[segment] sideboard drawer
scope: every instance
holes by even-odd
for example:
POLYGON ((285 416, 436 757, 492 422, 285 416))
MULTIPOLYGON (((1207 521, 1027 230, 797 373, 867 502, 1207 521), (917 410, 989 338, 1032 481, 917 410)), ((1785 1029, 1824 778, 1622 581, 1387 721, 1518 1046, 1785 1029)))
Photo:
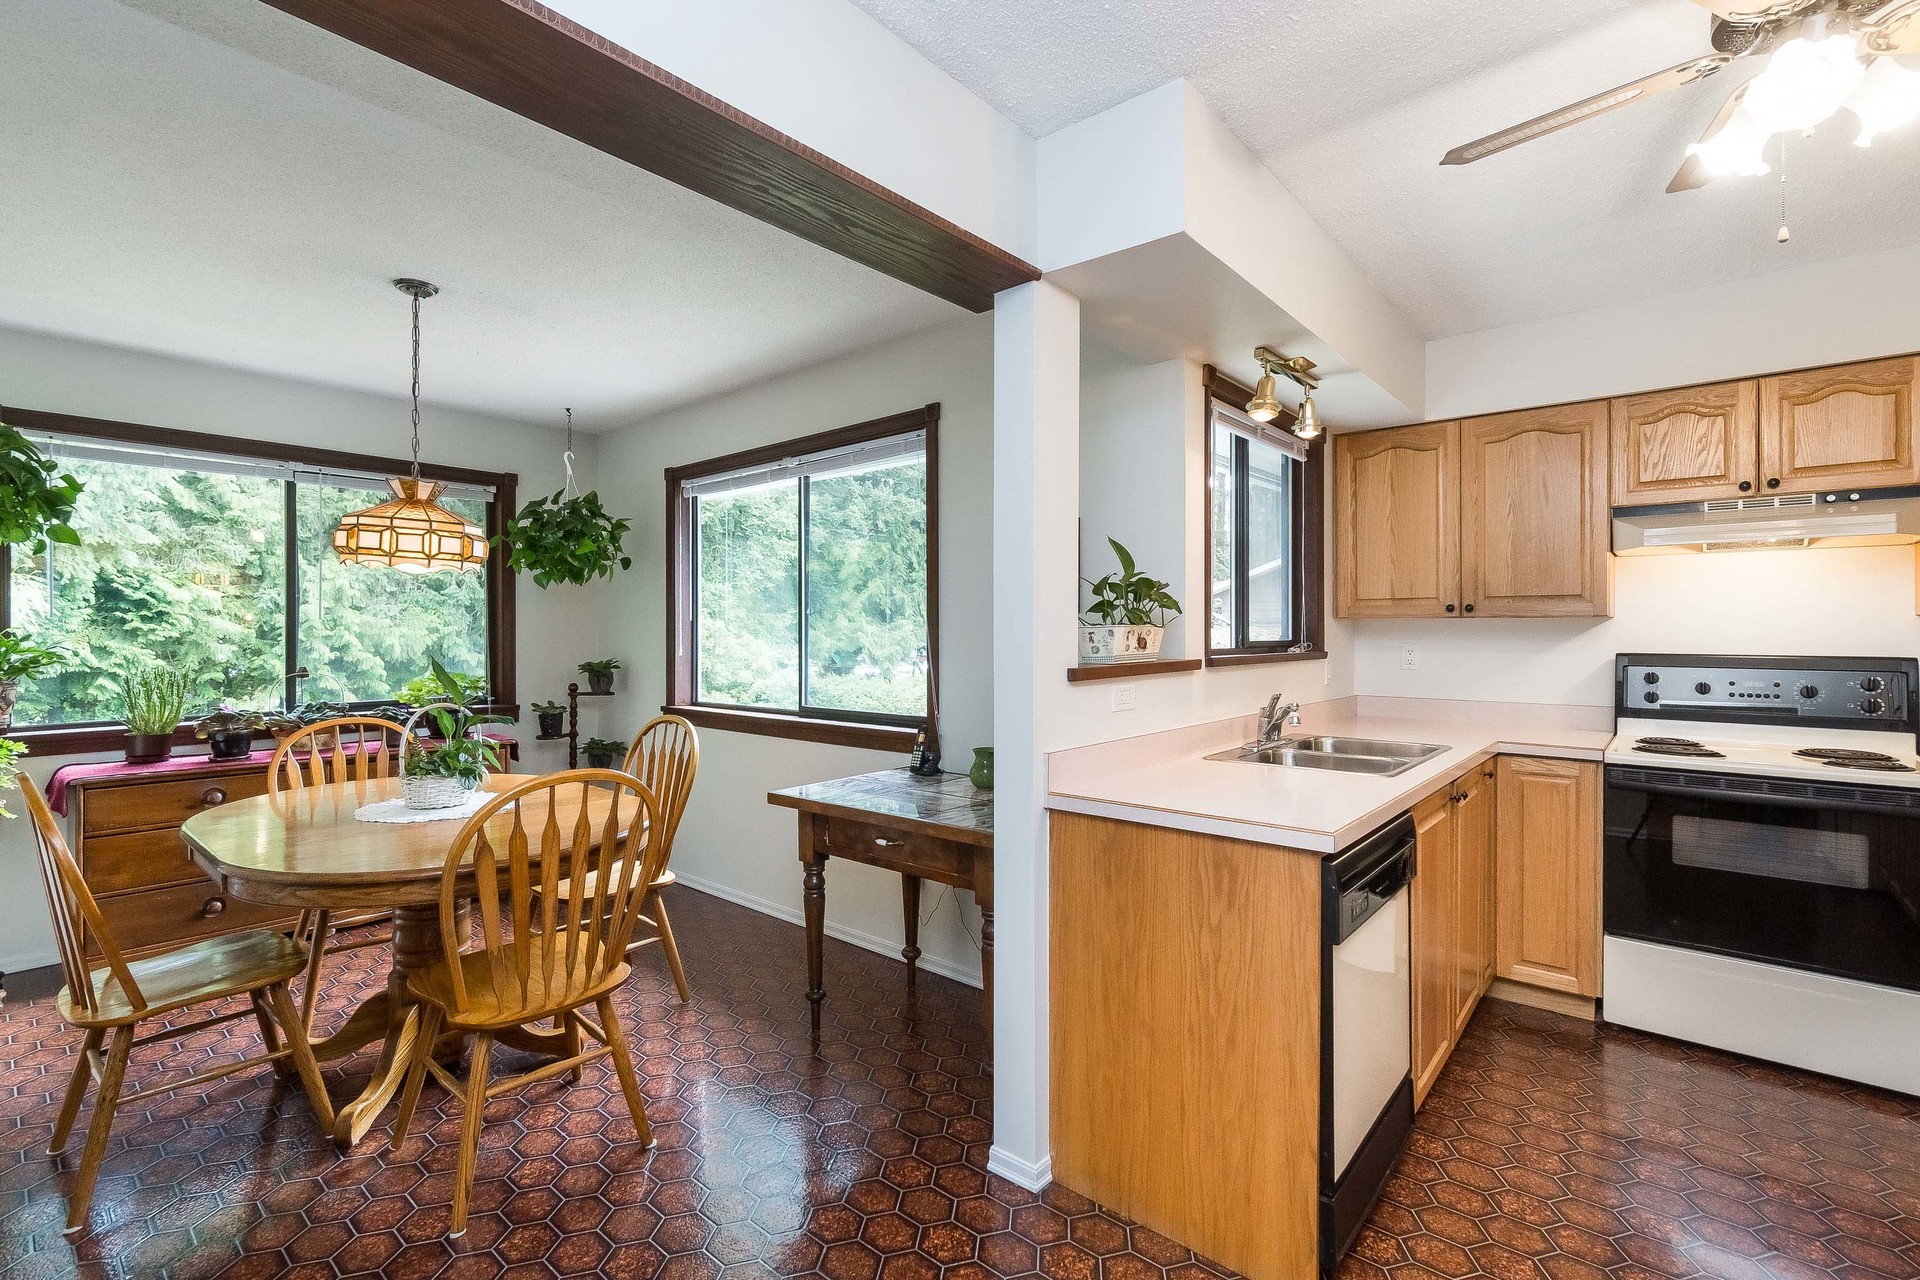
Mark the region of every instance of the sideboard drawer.
POLYGON ((117 945, 126 953, 169 947, 212 935, 246 928, 292 923, 298 914, 285 908, 251 903, 223 894, 211 880, 109 897, 98 902, 104 919, 117 945))
POLYGON ((194 814, 229 801, 265 794, 269 786, 265 771, 87 788, 83 804, 85 835, 169 826, 177 826, 194 814))
POLYGON ((164 828, 155 830, 111 835, 96 835, 85 842, 84 878, 96 897, 137 889, 206 880, 205 873, 192 862, 186 845, 177 828, 164 828))
POLYGON ((818 852, 890 868, 947 884, 969 884, 972 862, 969 851, 951 841, 889 829, 875 824, 835 816, 819 820, 817 846, 818 852))

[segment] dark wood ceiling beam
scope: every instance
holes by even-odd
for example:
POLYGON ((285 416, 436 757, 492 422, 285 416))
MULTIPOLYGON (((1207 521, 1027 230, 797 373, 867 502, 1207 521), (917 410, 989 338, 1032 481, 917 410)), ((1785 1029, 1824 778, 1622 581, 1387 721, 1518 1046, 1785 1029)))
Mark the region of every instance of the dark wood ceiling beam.
POLYGON ((262 0, 269 5, 659 176, 974 312, 989 310, 995 293, 1039 278, 1038 269, 532 0, 262 0))

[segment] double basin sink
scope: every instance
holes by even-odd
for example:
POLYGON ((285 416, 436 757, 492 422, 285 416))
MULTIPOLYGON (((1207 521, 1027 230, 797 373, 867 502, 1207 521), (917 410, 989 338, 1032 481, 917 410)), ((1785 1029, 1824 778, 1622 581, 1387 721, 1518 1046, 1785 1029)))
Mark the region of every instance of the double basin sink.
POLYGON ((1390 777, 1406 771, 1448 749, 1442 745, 1387 740, 1318 735, 1288 736, 1266 744, 1251 744, 1210 755, 1207 759, 1390 777))

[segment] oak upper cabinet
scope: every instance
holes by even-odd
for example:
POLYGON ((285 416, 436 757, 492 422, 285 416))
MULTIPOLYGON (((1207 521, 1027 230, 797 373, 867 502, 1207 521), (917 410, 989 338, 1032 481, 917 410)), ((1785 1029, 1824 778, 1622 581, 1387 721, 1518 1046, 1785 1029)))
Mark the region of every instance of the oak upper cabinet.
POLYGON ((1422 801, 1413 811, 1417 837, 1416 868, 1409 899, 1412 997, 1412 1070, 1416 1107, 1422 1102, 1450 1053, 1455 1039, 1454 1020, 1457 961, 1457 870, 1454 789, 1450 786, 1422 801))
POLYGON ((1455 422, 1335 436, 1336 570, 1336 611, 1342 617, 1443 617, 1456 612, 1459 599, 1458 432, 1455 422))
POLYGON ((1520 756, 1501 756, 1497 766, 1496 815, 1496 971, 1499 977, 1591 999, 1600 995, 1600 918, 1598 888, 1601 855, 1600 766, 1594 763, 1520 756))
POLYGON ((1853 486, 1880 487, 1920 484, 1920 453, 1915 452, 1915 385, 1920 382, 1920 359, 1903 357, 1764 378, 1759 381, 1760 421, 1759 442, 1761 493, 1793 493, 1853 486))
POLYGON ((1610 616, 1613 590, 1609 496, 1609 405, 1593 402, 1469 419, 1459 425, 1461 612, 1485 617, 1610 616))
POLYGON ((1759 384, 1751 380, 1615 399, 1611 403, 1612 505, 1620 506, 1735 499, 1754 494, 1758 489, 1759 384))

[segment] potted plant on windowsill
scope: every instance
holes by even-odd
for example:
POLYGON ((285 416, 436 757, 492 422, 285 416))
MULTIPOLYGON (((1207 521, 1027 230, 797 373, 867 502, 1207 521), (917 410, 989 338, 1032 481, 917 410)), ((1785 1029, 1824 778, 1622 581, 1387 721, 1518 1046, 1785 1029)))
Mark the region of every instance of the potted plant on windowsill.
POLYGON ((454 701, 463 687, 442 665, 435 661, 433 678, 444 694, 442 701, 422 706, 409 717, 403 733, 399 771, 404 805, 411 809, 437 809, 459 805, 486 780, 489 771, 501 768, 501 745, 477 732, 479 725, 506 722, 505 717, 476 714, 454 701), (413 730, 423 718, 431 724, 434 737, 422 739, 413 730))
POLYGON ((534 702, 531 708, 537 719, 539 736, 543 738, 557 738, 565 735, 564 721, 567 709, 560 702, 534 702))
POLYGON ((615 763, 626 751, 627 744, 621 741, 596 738, 590 738, 583 744, 582 749, 590 768, 613 768, 615 763))
POLYGON ((432 703, 448 702, 464 707, 486 702, 487 686, 484 677, 449 670, 435 660, 430 672, 407 682, 394 696, 400 705, 417 708, 432 703), (444 681, 435 673, 446 673, 444 681))
POLYGON ((577 669, 588 678, 590 692, 597 695, 611 694, 613 686, 613 673, 621 668, 621 663, 616 659, 600 659, 581 662, 577 669))
POLYGON ((195 725, 195 737, 209 743, 211 760, 225 761, 243 759, 251 753, 255 732, 262 727, 262 718, 259 712, 241 710, 223 703, 220 709, 201 718, 195 725))
POLYGON ((191 691, 191 682, 186 675, 169 667, 159 667, 123 676, 122 684, 126 723, 128 728, 125 757, 129 763, 153 763, 167 759, 172 753, 173 735, 182 720, 191 691))
POLYGON ((32 644, 25 633, 14 630, 0 630, 0 730, 10 728, 22 681, 26 678, 59 666, 63 656, 58 650, 32 644))
MULTIPOLYGON (((11 739, 0 738, 0 818, 11 818, 15 816, 6 806, 5 797, 19 777, 21 770, 18 760, 27 754, 27 744, 11 739)), ((33 785, 30 781, 21 785, 33 785)))
POLYGON ((1089 583, 1093 599, 1080 629, 1080 660, 1084 666, 1151 660, 1160 652, 1166 623, 1181 614, 1182 606, 1168 591, 1169 583, 1139 573, 1133 555, 1113 538, 1108 539, 1121 569, 1089 583))

